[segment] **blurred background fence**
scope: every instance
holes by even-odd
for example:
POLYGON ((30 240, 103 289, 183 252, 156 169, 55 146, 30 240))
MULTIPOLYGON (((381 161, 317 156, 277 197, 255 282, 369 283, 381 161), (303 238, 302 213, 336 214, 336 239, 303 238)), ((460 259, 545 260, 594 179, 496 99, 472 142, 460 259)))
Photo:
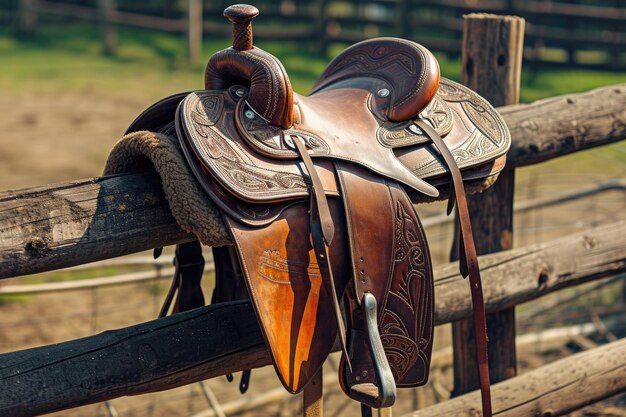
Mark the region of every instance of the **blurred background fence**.
MULTIPOLYGON (((523 16, 526 20, 524 63, 532 69, 551 67, 574 67, 619 70, 626 69, 626 2, 622 0, 403 0, 345 1, 323 0, 282 0, 278 1, 256 0, 255 4, 263 12, 263 18, 255 27, 255 33, 260 39, 285 40, 299 40, 314 44, 324 53, 332 43, 349 43, 377 36, 397 36, 417 40, 432 50, 446 53, 453 58, 460 53, 463 14, 476 11, 523 16)), ((212 0, 145 1, 119 0, 0 0, 0 23, 11 26, 25 34, 36 31, 38 26, 53 21, 89 21, 101 27, 104 54, 114 54, 116 46, 115 30, 118 25, 154 29, 172 33, 179 33, 187 39, 189 59, 193 62, 199 58, 203 36, 228 36, 230 27, 222 16, 223 9, 234 1, 212 0)))

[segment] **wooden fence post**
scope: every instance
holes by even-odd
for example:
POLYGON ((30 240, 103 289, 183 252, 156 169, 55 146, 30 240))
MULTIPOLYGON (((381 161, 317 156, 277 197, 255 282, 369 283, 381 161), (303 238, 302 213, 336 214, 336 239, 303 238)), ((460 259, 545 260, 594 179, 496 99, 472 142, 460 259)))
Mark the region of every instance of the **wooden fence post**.
POLYGON ((19 33, 25 35, 29 35, 33 33, 35 29, 37 22, 37 13, 36 9, 37 5, 37 0, 19 0, 19 33))
MULTIPOLYGON (((499 16, 487 14, 471 14, 464 16, 462 59, 462 82, 483 96, 495 107, 518 103, 519 97, 525 19, 513 16, 499 16)), ((468 202, 477 250, 480 255, 512 248, 514 176, 514 168, 503 170, 494 186, 482 193, 469 197, 468 202)), ((493 383, 516 376, 515 329, 515 312, 513 308, 487 316, 491 381, 493 383)), ((478 371, 476 366, 473 324, 470 319, 453 323, 454 388, 453 395, 459 395, 478 388, 478 371)))
POLYGON ((326 31, 326 7, 329 0, 316 0, 314 4, 315 15, 315 19, 313 29, 314 30, 313 37, 317 41, 317 45, 318 53, 325 56, 327 52, 326 31))
POLYGON ((114 11, 116 7, 116 0, 98 0, 98 16, 101 33, 102 51, 104 55, 111 56, 115 54, 115 52, 117 41, 116 30, 115 26, 111 21, 111 15, 114 11))
POLYGON ((202 0, 188 0, 187 25, 187 55, 189 64, 196 65, 200 60, 202 53, 203 20, 203 7, 202 0))
POLYGON ((402 38, 411 39, 411 23, 410 19, 411 15, 411 9, 412 3, 408 0, 401 0, 397 5, 396 16, 397 28, 402 38))

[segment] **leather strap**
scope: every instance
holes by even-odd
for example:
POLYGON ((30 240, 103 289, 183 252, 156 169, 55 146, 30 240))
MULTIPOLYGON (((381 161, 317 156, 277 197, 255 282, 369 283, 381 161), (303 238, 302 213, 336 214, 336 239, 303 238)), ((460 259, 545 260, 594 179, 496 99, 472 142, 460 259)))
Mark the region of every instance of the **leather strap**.
POLYGON ((323 417, 323 370, 321 367, 315 376, 305 388, 303 394, 303 417, 323 417))
POLYGON ((246 299, 250 298, 246 288, 244 274, 241 267, 236 250, 233 246, 222 246, 220 247, 212 247, 215 275, 215 286, 211 298, 211 304, 246 299))
POLYGON ((291 134, 291 138, 305 166, 310 178, 312 184, 311 188, 313 193, 310 197, 314 197, 322 231, 322 234, 326 245, 330 245, 332 242, 334 234, 334 226, 328 205, 323 185, 310 156, 302 140, 297 136, 291 134))
POLYGON ((452 178, 448 208, 448 215, 456 200, 457 215, 459 223, 460 236, 459 243, 460 271, 463 277, 469 276, 472 299, 473 316, 478 364, 482 405, 484 417, 492 417, 492 412, 488 358, 488 341, 486 323, 486 315, 483 297, 481 280, 476 250, 473 237, 466 196, 461 173, 452 154, 442 139, 432 127, 422 120, 417 120, 413 122, 425 133, 430 137, 447 165, 452 178))
POLYGON ((202 255, 202 249, 199 241, 194 241, 177 245, 174 259, 175 271, 172 283, 159 314, 159 318, 166 316, 176 293, 176 299, 172 310, 172 314, 206 305, 200 284, 204 269, 204 259, 202 255))
MULTIPOLYGON (((249 295, 245 286, 243 271, 236 252, 233 246, 212 247, 215 275, 215 285, 211 299, 211 304, 245 299, 249 299, 249 295)), ((242 372, 239 389, 242 394, 248 390, 251 371, 249 369, 242 372)), ((234 380, 232 373, 225 374, 229 383, 234 380)))
POLYGON ((321 181, 311 158, 303 142, 298 136, 291 136, 296 149, 300 155, 311 180, 312 184, 310 198, 310 208, 311 236, 313 245, 320 270, 323 276, 324 287, 332 301, 338 328, 338 334, 341 347, 343 352, 347 359, 347 365, 350 370, 352 369, 348 354, 346 336, 346 332, 344 322, 336 292, 337 288, 334 279, 329 257, 329 245, 331 244, 334 234, 334 226, 325 193, 321 181))

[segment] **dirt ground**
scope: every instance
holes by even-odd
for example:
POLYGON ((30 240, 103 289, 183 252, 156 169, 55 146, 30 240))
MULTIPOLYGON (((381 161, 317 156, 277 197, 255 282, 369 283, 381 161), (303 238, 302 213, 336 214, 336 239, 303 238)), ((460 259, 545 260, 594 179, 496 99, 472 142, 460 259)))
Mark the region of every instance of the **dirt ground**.
POLYGON ((146 107, 151 103, 149 99, 130 99, 99 93, 86 91, 81 93, 8 93, 0 94, 0 119, 4 127, 0 139, 0 190, 11 189, 38 185, 54 182, 84 178, 101 174, 108 151, 121 136, 132 120, 146 107))
MULTIPOLYGON (((80 94, 12 94, 0 96, 0 116, 4 126, 0 139, 0 189, 12 189, 99 175, 109 150, 132 120, 151 101, 142 99, 129 100, 86 91, 80 94)), ((33 296, 21 301, 0 305, 0 352, 6 352, 73 339, 149 320, 156 316, 163 295, 149 284, 33 296)), ((563 207, 522 214, 516 218, 516 246, 539 242, 599 224, 626 219, 626 193, 611 192, 563 207)), ((188 386, 162 393, 116 399, 107 404, 98 404, 53 414, 55 416, 188 417, 208 407, 199 383, 188 386)), ((520 172, 518 193, 521 200, 541 197, 586 184, 596 183, 605 179, 626 177, 626 168, 611 152, 594 151, 596 155, 585 160, 584 166, 590 170, 588 175, 574 175, 564 162, 554 164, 546 172, 546 165, 520 172)), ((449 366, 436 371, 431 380, 437 382, 419 390, 403 390, 394 411, 397 416, 444 399, 452 387, 451 371, 449 366)), ((436 265, 446 260, 452 230, 449 224, 430 228, 428 232, 436 265)), ((527 370, 571 352, 564 344, 547 353, 540 351, 520 352, 520 372, 527 370)), ((327 392, 326 415, 358 415, 358 406, 350 402, 336 388, 327 392)), ((277 404, 247 412, 246 416, 293 416, 300 407, 301 401, 297 395, 277 404)), ((262 393, 280 386, 272 367, 253 371, 249 396, 262 393)), ((242 398, 235 382, 230 384, 222 377, 207 381, 222 405, 242 398)), ((586 408, 575 416, 625 416, 623 403, 617 402, 586 408)), ((438 331, 438 347, 444 347, 449 342, 449 330, 441 327, 438 331)), ((436 204, 420 208, 423 217, 439 214, 442 208, 436 204)), ((325 372, 334 374, 330 362, 325 372)), ((20 283, 19 278, 10 283, 20 283)))

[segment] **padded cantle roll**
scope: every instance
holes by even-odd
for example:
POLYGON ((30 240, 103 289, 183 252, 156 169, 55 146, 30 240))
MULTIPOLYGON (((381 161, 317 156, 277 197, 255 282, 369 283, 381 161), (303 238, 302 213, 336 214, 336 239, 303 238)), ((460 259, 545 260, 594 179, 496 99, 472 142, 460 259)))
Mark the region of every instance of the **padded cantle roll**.
POLYGON ((213 55, 207 65, 205 73, 205 90, 222 90, 234 85, 249 85, 250 89, 247 99, 250 106, 261 116, 272 124, 286 128, 292 127, 294 121, 293 100, 293 91, 286 71, 278 59, 269 53, 255 47, 249 50, 242 51, 230 48, 221 51, 213 55))
POLYGON ((394 122, 400 122, 414 119, 428 104, 433 98, 439 86, 440 72, 438 63, 433 54, 424 47, 414 42, 402 39, 386 37, 363 41, 348 48, 331 61, 313 88, 312 94, 330 85, 346 79, 361 77, 374 77, 385 80, 390 85, 391 105, 387 112, 388 120, 394 122))

